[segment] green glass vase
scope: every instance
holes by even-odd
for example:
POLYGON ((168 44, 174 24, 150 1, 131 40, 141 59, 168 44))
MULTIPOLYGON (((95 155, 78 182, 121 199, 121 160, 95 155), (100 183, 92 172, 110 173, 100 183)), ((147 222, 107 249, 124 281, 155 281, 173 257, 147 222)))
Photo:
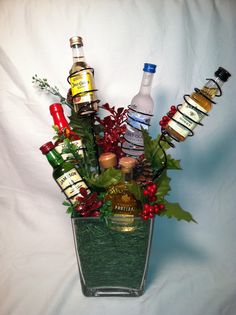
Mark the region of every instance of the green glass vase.
POLYGON ((72 223, 76 253, 78 263, 81 285, 83 294, 88 297, 111 296, 117 296, 136 297, 144 294, 145 282, 151 245, 154 220, 143 221, 139 216, 134 218, 136 229, 131 232, 122 232, 111 230, 108 226, 105 221, 98 218, 88 218, 80 217, 78 218, 72 218, 72 223))

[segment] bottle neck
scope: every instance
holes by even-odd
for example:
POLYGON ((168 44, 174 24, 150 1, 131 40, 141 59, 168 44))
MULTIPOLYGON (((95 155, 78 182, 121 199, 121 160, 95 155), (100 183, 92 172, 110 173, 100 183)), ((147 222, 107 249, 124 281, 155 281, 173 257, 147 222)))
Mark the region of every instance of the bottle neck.
POLYGON ((70 131, 70 127, 64 115, 63 111, 56 111, 52 113, 51 113, 54 123, 54 125, 58 126, 59 130, 59 132, 64 132, 62 131, 66 129, 70 131))
POLYGON ((215 77, 214 80, 215 81, 209 80, 207 82, 201 90, 206 96, 212 99, 218 94, 220 93, 219 87, 221 88, 225 82, 220 79, 219 77, 215 77))
POLYGON ((72 50, 73 64, 77 62, 85 62, 85 59, 83 50, 83 46, 76 44, 72 46, 72 50))
POLYGON ((51 166, 55 169, 56 168, 64 162, 64 161, 60 154, 55 151, 57 150, 53 149, 49 151, 46 155, 46 157, 51 166))
POLYGON ((143 72, 143 75, 140 88, 139 93, 145 95, 150 95, 152 83, 154 73, 147 72, 143 72))
POLYGON ((123 181, 126 183, 130 182, 133 178, 133 171, 132 169, 128 170, 130 171, 126 170, 125 171, 121 169, 123 178, 123 181))

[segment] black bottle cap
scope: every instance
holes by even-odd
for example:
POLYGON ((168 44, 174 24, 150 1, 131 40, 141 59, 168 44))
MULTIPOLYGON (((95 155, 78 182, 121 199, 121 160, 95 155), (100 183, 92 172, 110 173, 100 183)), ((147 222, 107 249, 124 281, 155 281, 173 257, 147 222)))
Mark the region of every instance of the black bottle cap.
POLYGON ((220 66, 216 72, 215 71, 215 76, 220 78, 222 80, 220 81, 226 82, 231 75, 228 71, 221 67, 220 66))

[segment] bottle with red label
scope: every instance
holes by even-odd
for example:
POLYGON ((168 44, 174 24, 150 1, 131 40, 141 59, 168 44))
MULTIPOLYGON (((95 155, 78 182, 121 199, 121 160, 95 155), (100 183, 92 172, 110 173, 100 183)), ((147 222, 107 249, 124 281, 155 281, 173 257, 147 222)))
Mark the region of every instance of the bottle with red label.
POLYGON ((81 196, 80 192, 80 188, 85 188, 88 192, 90 192, 85 182, 74 165, 74 164, 69 161, 64 161, 60 154, 56 151, 53 142, 48 142, 40 147, 42 154, 46 155, 48 161, 53 168, 53 177, 54 179, 65 195, 67 199, 72 205, 76 203, 76 197, 81 196))
POLYGON ((71 86, 71 92, 73 100, 74 111, 80 115, 88 115, 93 114, 97 111, 98 107, 98 100, 96 94, 96 90, 94 82, 94 73, 93 69, 86 63, 83 50, 83 43, 82 38, 78 36, 73 36, 75 37, 70 38, 70 45, 72 49, 73 60, 73 64, 69 74, 68 80, 71 86))
MULTIPOLYGON (((54 122, 54 125, 58 127, 59 131, 59 135, 63 135, 71 141, 71 143, 75 145, 78 149, 78 154, 83 155, 83 150, 82 141, 78 135, 74 132, 71 129, 65 117, 62 105, 59 103, 55 103, 51 105, 50 104, 49 110, 54 122)), ((55 144, 55 150, 61 155, 64 160, 71 159, 73 159, 73 155, 70 153, 62 153, 62 151, 65 146, 62 140, 57 140, 55 144)))

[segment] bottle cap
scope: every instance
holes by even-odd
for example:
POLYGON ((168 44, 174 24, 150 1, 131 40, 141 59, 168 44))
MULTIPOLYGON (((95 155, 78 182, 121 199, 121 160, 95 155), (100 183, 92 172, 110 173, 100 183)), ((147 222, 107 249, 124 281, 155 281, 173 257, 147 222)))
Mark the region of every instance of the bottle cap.
POLYGON ((101 167, 101 168, 106 169, 111 168, 116 166, 117 162, 116 155, 114 153, 110 152, 105 152, 107 153, 102 153, 99 158, 99 163, 101 167))
POLYGON ((71 37, 69 41, 70 41, 70 47, 72 47, 72 46, 77 44, 78 45, 83 46, 83 44, 82 37, 76 36, 72 37, 71 37))
POLYGON ((54 146, 52 142, 51 141, 44 144, 39 148, 44 155, 46 154, 53 149, 54 149, 54 146))
POLYGON ((215 76, 220 78, 222 80, 220 81, 226 82, 231 75, 228 71, 221 67, 220 66, 216 72, 215 71, 215 76))
POLYGON ((144 66, 143 71, 151 73, 155 73, 156 71, 156 65, 155 64, 145 63, 144 62, 144 66))
POLYGON ((136 163, 136 160, 134 158, 130 157, 124 157, 120 159, 119 163, 121 167, 122 171, 122 172, 127 173, 129 173, 134 167, 136 163))
POLYGON ((52 115, 56 112, 63 112, 63 109, 61 104, 59 103, 53 103, 55 104, 51 104, 49 107, 50 113, 52 115))

